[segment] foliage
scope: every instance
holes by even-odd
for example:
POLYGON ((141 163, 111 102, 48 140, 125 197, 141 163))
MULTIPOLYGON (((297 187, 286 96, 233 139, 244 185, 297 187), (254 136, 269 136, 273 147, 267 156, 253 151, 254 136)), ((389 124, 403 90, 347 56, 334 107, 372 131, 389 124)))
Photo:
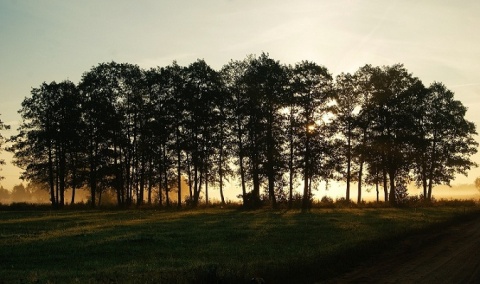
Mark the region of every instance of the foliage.
MULTIPOLYGON (((401 64, 377 67, 366 65, 353 74, 340 74, 334 81, 327 68, 307 60, 288 67, 264 53, 257 57, 252 55, 241 61, 232 61, 216 72, 203 59, 181 67, 175 62, 168 66, 144 70, 133 64, 112 62, 99 64, 84 74, 78 86, 70 81, 43 83, 24 100, 20 112, 23 118, 17 134, 11 138, 14 164, 23 169, 22 178, 48 189, 52 205, 58 207, 66 204, 65 191, 89 187, 92 207, 98 206, 112 192, 120 207, 142 206, 144 202, 170 207, 171 192, 177 193, 177 208, 186 202, 196 207, 202 199, 208 204, 212 187, 219 189, 224 204, 224 183, 240 183, 244 206, 251 208, 261 207, 265 198, 273 209, 287 202, 291 209, 295 203, 294 188, 302 187, 302 208, 306 211, 312 206, 312 187, 323 181, 340 180, 346 181, 345 203, 350 203, 350 184, 355 181, 358 186, 358 206, 362 203, 362 185, 368 183, 384 190, 385 202, 397 205, 408 199, 406 189, 399 181, 413 180, 423 187, 425 199, 431 200, 433 185, 449 184, 456 174, 463 174, 476 165, 470 157, 477 152, 475 124, 465 119, 466 109, 442 83, 435 83, 427 88, 401 64)), ((8 128, 0 120, 0 131, 8 128)), ((0 135, 0 149, 3 141, 0 135)))
POLYGON ((475 182, 475 186, 480 192, 480 177, 478 177, 476 178, 474 184, 475 182))

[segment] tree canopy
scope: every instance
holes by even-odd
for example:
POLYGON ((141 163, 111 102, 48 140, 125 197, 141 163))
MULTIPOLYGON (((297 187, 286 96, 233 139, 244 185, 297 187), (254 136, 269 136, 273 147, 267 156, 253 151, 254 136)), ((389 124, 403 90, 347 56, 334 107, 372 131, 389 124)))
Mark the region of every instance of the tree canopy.
POLYGON ((401 64, 378 67, 366 65, 353 74, 342 73, 334 79, 327 68, 305 60, 294 66, 285 65, 263 53, 257 57, 252 55, 240 61, 231 61, 217 72, 201 59, 187 66, 180 66, 175 62, 168 66, 144 70, 134 64, 102 63, 83 74, 78 86, 70 81, 43 83, 23 101, 20 111, 22 121, 18 134, 11 138, 15 164, 23 169, 22 178, 43 185, 50 193, 52 205, 59 206, 65 205, 64 190, 88 187, 91 193, 91 206, 99 205, 103 192, 114 192, 119 205, 141 204, 145 202, 171 206, 171 192, 176 192, 177 207, 185 203, 196 206, 203 197, 209 203, 209 189, 218 188, 223 201, 225 182, 238 183, 241 188, 239 192, 245 206, 257 207, 266 199, 274 208, 278 202, 288 201, 291 206, 295 187, 302 187, 302 209, 309 209, 313 189, 322 181, 339 180, 346 182, 346 201, 350 200, 351 182, 357 183, 360 203, 363 183, 373 184, 384 189, 384 199, 394 204, 400 202, 408 182, 414 181, 424 189, 423 197, 431 200, 433 185, 449 184, 456 174, 463 174, 476 165, 470 158, 477 150, 475 124, 465 119, 466 109, 443 84, 436 82, 427 87, 401 64))

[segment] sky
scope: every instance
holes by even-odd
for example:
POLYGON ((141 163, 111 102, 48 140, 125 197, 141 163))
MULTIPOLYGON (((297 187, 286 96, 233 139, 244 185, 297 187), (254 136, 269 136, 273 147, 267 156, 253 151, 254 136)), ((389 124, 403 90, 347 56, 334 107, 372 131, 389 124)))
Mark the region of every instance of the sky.
MULTIPOLYGON (((12 130, 1 132, 6 137, 15 134, 21 119, 18 111, 24 98, 30 96, 30 90, 44 82, 70 80, 77 84, 83 74, 101 62, 132 63, 146 69, 170 64, 175 60, 182 66, 203 58, 209 65, 218 70, 231 60, 241 60, 250 54, 270 53, 270 57, 284 64, 294 64, 303 60, 313 61, 326 67, 335 76, 342 72, 354 72, 365 64, 380 66, 401 63, 427 86, 436 81, 444 83, 468 109, 467 119, 479 126, 480 116, 480 1, 404 0, 395 1, 371 0, 338 0, 334 1, 320 0, 141 0, 137 1, 123 0, 0 0, 0 119, 11 126, 12 130)), ((7 161, 1 173, 5 178, 0 184, 7 189, 21 182, 18 178, 20 170, 10 164, 11 154, 3 152, 1 156, 7 161)), ((471 183, 480 173, 478 168, 470 171, 468 177, 460 176, 452 183, 457 184, 471 183)), ((480 165, 480 153, 472 158, 480 165)))

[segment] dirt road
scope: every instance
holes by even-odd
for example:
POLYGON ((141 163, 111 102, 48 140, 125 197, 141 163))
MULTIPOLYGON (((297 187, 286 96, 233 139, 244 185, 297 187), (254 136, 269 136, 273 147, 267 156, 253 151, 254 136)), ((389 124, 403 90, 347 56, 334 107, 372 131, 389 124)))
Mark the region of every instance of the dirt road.
POLYGON ((372 262, 359 265, 354 271, 322 283, 480 283, 480 218, 478 218, 450 226, 436 233, 416 236, 402 241, 394 252, 380 256, 372 262))

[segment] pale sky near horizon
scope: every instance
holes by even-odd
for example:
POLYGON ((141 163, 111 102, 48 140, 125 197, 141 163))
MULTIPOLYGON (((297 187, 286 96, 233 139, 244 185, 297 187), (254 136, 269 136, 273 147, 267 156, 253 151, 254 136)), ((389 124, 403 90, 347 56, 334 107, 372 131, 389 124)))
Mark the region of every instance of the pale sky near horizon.
MULTIPOLYGON (((401 63, 427 86, 436 81, 444 83, 468 109, 467 118, 478 126, 480 121, 480 1, 452 1, 430 0, 426 1, 340 0, 336 1, 310 0, 202 0, 143 0, 139 1, 119 0, 0 0, 0 119, 12 126, 12 130, 2 134, 7 137, 15 133, 20 117, 17 112, 24 98, 30 95, 30 90, 44 82, 70 80, 77 84, 83 74, 99 63, 112 61, 136 64, 143 68, 169 65, 175 59, 181 65, 188 65, 200 57, 217 70, 230 61, 243 59, 249 54, 269 53, 272 58, 286 64, 294 64, 302 60, 309 60, 325 66, 335 76, 342 72, 354 72, 363 65, 370 64, 377 66, 401 63)), ((6 177, 0 184, 9 189, 18 182, 18 170, 10 164, 11 154, 2 153, 7 163, 1 174, 6 177)), ((471 183, 480 173, 478 168, 469 173, 468 178, 460 176, 453 183, 471 183)), ((473 159, 480 164, 480 155, 476 154, 473 159)))

